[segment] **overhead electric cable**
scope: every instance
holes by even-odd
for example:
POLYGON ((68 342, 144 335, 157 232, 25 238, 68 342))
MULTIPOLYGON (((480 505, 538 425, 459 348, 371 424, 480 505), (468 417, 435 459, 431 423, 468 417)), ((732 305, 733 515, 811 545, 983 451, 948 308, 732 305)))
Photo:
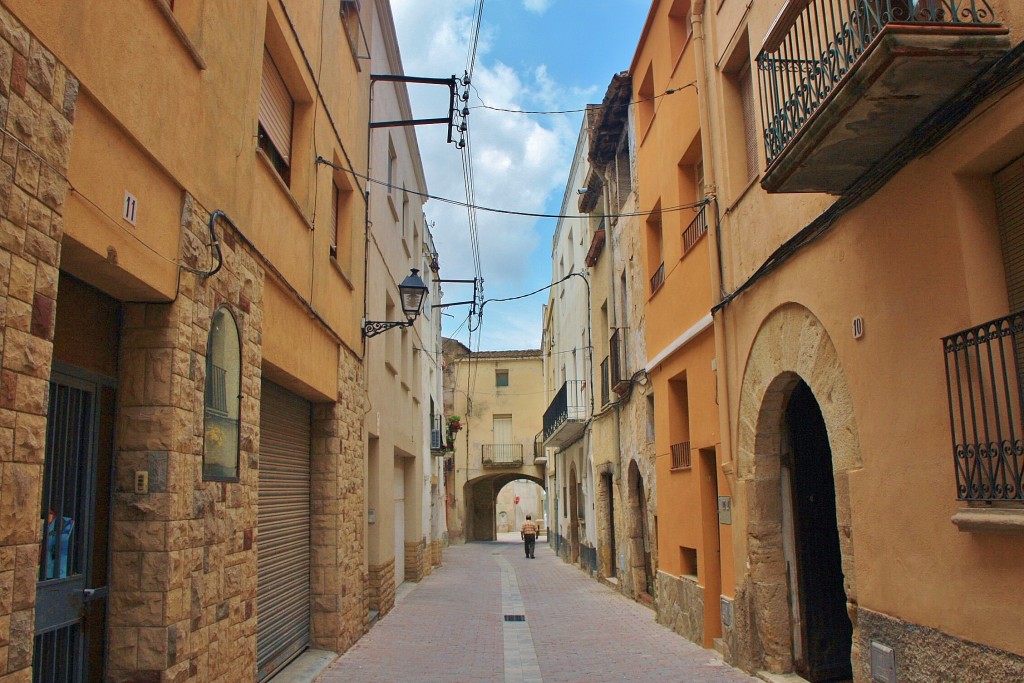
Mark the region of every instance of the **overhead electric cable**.
MULTIPOLYGON (((709 197, 696 202, 661 208, 659 210, 601 214, 556 214, 532 212, 498 208, 475 204, 463 201, 406 188, 405 192, 409 194, 456 206, 494 213, 517 216, 537 218, 621 218, 646 216, 661 213, 680 211, 688 209, 697 209, 710 203, 713 198, 709 197)), ((320 157, 317 162, 329 165, 336 169, 350 174, 371 183, 386 186, 390 184, 386 182, 332 163, 320 157)))
POLYGON ((626 103, 609 105, 594 104, 581 109, 549 110, 527 110, 497 107, 485 104, 476 86, 471 86, 480 104, 469 107, 469 109, 484 109, 509 113, 533 115, 548 115, 580 113, 598 109, 627 107, 638 103, 652 101, 673 94, 690 87, 696 87, 696 80, 679 87, 670 89, 653 97, 630 101, 626 103))

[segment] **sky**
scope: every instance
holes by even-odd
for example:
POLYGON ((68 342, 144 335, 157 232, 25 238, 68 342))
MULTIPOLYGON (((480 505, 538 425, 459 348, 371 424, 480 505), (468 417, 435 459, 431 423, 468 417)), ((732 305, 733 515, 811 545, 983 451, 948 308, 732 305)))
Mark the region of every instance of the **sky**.
MULTIPOLYGON (((587 103, 600 103, 613 74, 628 70, 651 0, 391 0, 405 73, 410 76, 461 77, 468 67, 469 44, 477 2, 485 3, 472 81, 469 123, 474 172, 475 198, 477 206, 541 213, 559 213, 582 120, 582 113, 542 115, 498 112, 478 106, 548 111, 584 108, 587 103)), ((544 287, 551 281, 551 241, 557 219, 519 217, 478 210, 477 219, 485 299, 513 297, 544 287)), ((474 351, 539 348, 542 331, 541 307, 547 300, 547 291, 519 301, 486 303, 481 330, 470 338, 466 322, 468 306, 445 308, 443 334, 471 344, 474 351)), ((471 279, 474 271, 467 210, 433 200, 424 207, 438 253, 442 279, 471 279)), ((446 141, 446 126, 420 126, 417 133, 429 194, 464 201, 466 197, 460 151, 446 141)), ((434 87, 412 86, 410 96, 416 117, 434 117, 447 115, 447 91, 434 87)), ((471 286, 445 284, 444 303, 472 299, 471 286)))

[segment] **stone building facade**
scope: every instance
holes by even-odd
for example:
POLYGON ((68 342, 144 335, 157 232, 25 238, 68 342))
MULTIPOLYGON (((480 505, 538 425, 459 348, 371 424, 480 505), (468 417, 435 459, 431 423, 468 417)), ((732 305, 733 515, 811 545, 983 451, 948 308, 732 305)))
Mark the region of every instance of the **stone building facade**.
MULTIPOLYGON (((306 35, 289 13, 306 11, 293 3, 248 6, 226 17, 210 4, 198 13, 159 2, 139 3, 136 14, 113 15, 91 2, 47 4, 13 1, 0 6, 0 117, 5 131, 0 159, 0 443, 0 679, 55 680, 75 675, 102 680, 265 680, 308 646, 344 652, 369 626, 365 513, 366 381, 360 336, 365 205, 357 181, 332 179, 306 147, 317 133, 317 151, 365 169, 366 97, 369 77, 355 62, 366 46, 339 21, 306 35), (270 78, 299 103, 304 88, 322 100, 315 111, 296 106, 294 124, 269 144, 258 97, 270 78), (351 42, 352 51, 317 84, 298 56, 318 39, 351 42), (307 540, 288 567, 300 597, 284 607, 274 527, 282 523, 307 540), (239 51, 252 50, 253 36, 263 36, 253 59, 215 64, 218 40, 239 51), (301 628, 292 635, 266 626, 282 610, 301 628), (144 77, 126 71, 121 47, 135 54, 144 77), (331 181, 355 190, 331 207, 331 181), (274 477, 280 466, 296 476, 294 487, 274 477), (205 109, 213 92, 234 106, 205 109), (138 111, 132 92, 144 94, 148 109, 138 111), (84 16, 94 40, 81 45, 84 16), (333 128, 342 107, 349 130, 333 128), (233 28, 213 41, 215 26, 233 28)), ((373 21, 369 7, 353 23, 373 21)))

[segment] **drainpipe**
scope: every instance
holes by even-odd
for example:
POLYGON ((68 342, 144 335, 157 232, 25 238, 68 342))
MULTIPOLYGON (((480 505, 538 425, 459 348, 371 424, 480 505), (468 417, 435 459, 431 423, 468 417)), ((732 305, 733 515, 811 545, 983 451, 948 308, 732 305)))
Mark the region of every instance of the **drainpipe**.
MULTIPOLYGON (((708 49, 703 30, 703 15, 705 8, 705 0, 696 0, 693 6, 692 29, 695 52, 697 82, 702 140, 710 144, 702 144, 706 188, 710 186, 713 201, 707 208, 714 207, 714 220, 708 221, 710 235, 714 248, 710 250, 712 287, 720 301, 724 296, 724 286, 717 182, 714 126, 717 120, 710 114, 713 104, 706 70, 708 65, 705 53, 708 49)), ((714 314, 715 345, 720 431, 722 447, 722 471, 731 478, 734 474, 732 448, 729 391, 726 357, 726 333, 724 308, 714 314)))

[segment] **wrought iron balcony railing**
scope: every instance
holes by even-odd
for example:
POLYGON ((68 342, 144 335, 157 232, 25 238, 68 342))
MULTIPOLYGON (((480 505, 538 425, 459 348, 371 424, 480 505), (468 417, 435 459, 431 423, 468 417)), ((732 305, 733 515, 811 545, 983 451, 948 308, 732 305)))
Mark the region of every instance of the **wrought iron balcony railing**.
POLYGON ((1024 427, 1022 408, 1024 401, 1024 310, 943 338, 957 492, 959 500, 987 502, 1009 501, 1024 502, 1024 427))
POLYGON ((651 292, 653 294, 661 287, 664 282, 664 263, 662 262, 658 267, 650 280, 651 292))
POLYGON ((825 102, 887 25, 994 26, 998 22, 988 0, 789 0, 783 12, 774 23, 757 58, 766 156, 768 166, 775 160, 808 120, 825 102))
POLYGON ((691 462, 690 441, 685 441, 671 445, 671 469, 675 470, 680 469, 687 469, 691 468, 691 462))
POLYGON ((546 410, 543 417, 544 437, 546 442, 550 440, 561 427, 568 422, 575 423, 581 423, 587 419, 588 405, 586 398, 586 380, 570 380, 565 382, 556 394, 546 410))
POLYGON ((482 444, 481 448, 482 462, 484 467, 519 467, 523 465, 523 444, 519 443, 511 444, 503 444, 482 444))
POLYGON ((683 233, 683 246, 684 254, 688 252, 700 239, 707 231, 706 205, 702 205, 697 214, 692 220, 683 233))
POLYGON ((535 464, 543 464, 547 462, 547 453, 544 444, 543 431, 542 431, 535 435, 534 444, 534 460, 535 464))

